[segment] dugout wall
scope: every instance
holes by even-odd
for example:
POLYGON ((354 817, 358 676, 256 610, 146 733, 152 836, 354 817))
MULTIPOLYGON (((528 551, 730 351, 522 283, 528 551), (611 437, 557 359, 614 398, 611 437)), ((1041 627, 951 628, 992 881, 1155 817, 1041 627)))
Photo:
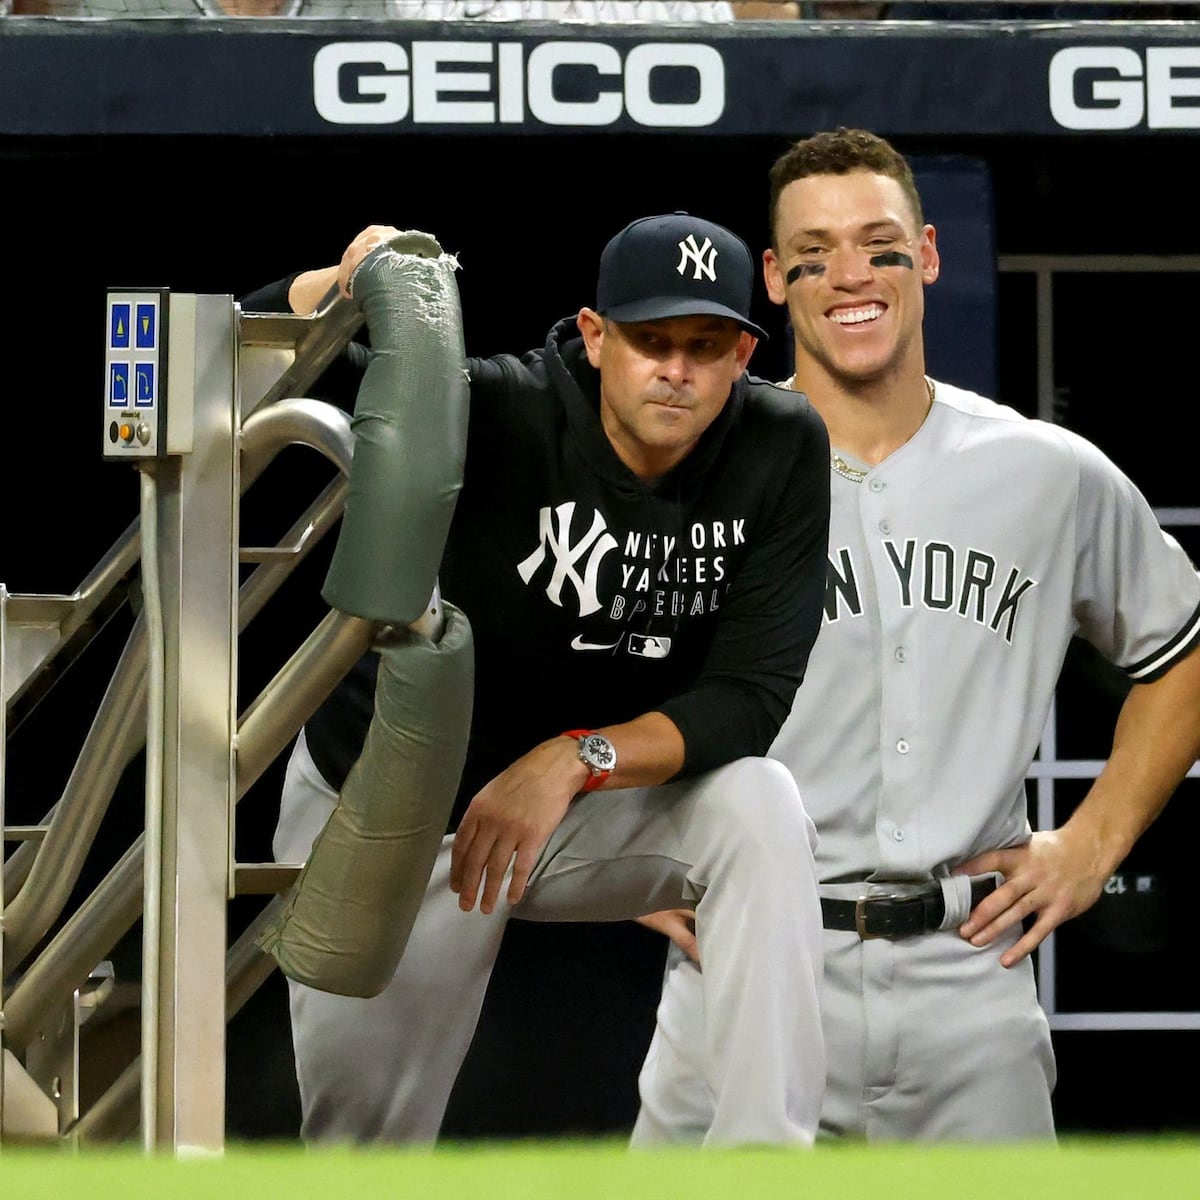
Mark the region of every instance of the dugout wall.
MULTIPOLYGON (((645 211, 691 208, 763 241, 766 167, 791 137, 840 123, 874 128, 972 194, 965 223, 985 247, 973 301, 931 312, 931 368, 1027 412, 1064 420, 1094 439, 1130 473, 1195 557, 1200 493, 1174 436, 1191 395, 1190 339, 1181 327, 1199 267, 1186 225, 1200 112, 1200 35, 1190 22, 792 22, 640 28, 157 19, 147 22, 0 18, 0 126, 12 283, 3 302, 12 376, 0 462, 5 498, 0 535, 0 578, 12 591, 69 591, 138 508, 134 473, 100 461, 94 445, 105 288, 126 283, 234 295, 298 268, 333 261, 360 226, 378 219, 431 230, 460 255, 467 345, 479 354, 536 345, 551 322, 591 298, 593 268, 606 231, 645 211)), ((1060 1056, 1059 1116, 1066 1128, 1194 1128, 1192 1109, 1166 1083, 1128 1106, 1149 1061, 1167 1081, 1196 1064, 1199 994, 1182 961, 1193 777, 1093 911, 1055 937, 1038 962, 1060 1056)), ((652 1017, 660 947, 636 930, 513 928, 448 1125, 461 1135, 614 1130, 631 1114, 633 1076, 652 1017), (572 1048, 543 1059, 548 1040, 572 1048), (529 1042, 529 1005, 542 1021, 529 1042)), ((229 1026, 229 1135, 289 1137, 297 1126, 285 1018, 276 975, 229 1026)), ((1035 818, 1061 820, 1102 757, 1121 688, 1084 655, 1072 656, 1029 794, 1035 818)), ((11 734, 6 822, 18 825, 58 787, 55 749, 76 715, 47 708, 11 734)), ((142 813, 135 779, 95 840, 98 864, 142 813)), ((762 375, 787 374, 782 320, 760 296, 757 318, 776 335, 753 365, 762 375)), ((239 854, 248 860, 269 858, 267 820, 238 827, 239 854)), ((284 640, 311 618, 301 602, 271 623, 284 640)), ((943 232, 944 275, 930 306, 961 273, 943 232)), ((134 945, 113 964, 118 980, 138 977, 134 945)), ((267 653, 241 663, 248 687, 267 673, 267 653)), ((285 493, 297 478, 281 464, 276 488, 285 493)), ((234 900, 231 932, 250 918, 234 900)))

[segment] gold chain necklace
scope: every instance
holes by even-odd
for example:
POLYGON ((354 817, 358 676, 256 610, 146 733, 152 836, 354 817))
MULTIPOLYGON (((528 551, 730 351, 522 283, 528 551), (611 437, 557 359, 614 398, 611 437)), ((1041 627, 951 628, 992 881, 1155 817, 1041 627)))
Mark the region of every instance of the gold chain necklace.
POLYGON ((852 482, 861 483, 868 473, 868 470, 854 468, 835 452, 831 452, 831 466, 834 472, 852 482))
MULTIPOLYGON (((831 452, 831 468, 838 475, 854 483, 861 483, 871 468, 861 469, 852 466, 836 452, 831 452)), ((932 380, 926 376, 925 381, 930 405, 935 401, 935 386, 932 380)), ((793 391, 794 375, 788 378, 781 386, 793 391)))

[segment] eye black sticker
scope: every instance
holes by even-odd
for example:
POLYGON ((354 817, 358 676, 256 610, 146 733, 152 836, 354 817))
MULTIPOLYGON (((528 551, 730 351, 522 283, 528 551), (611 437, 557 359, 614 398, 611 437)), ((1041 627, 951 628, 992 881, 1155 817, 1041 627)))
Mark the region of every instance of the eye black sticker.
POLYGON ((872 267, 880 268, 885 267, 901 266, 910 270, 914 269, 914 260, 908 255, 899 251, 891 251, 874 256, 869 260, 872 267))
POLYGON ((792 267, 787 273, 785 279, 787 286, 802 276, 819 276, 824 274, 826 269, 825 265, 820 263, 800 263, 792 267))

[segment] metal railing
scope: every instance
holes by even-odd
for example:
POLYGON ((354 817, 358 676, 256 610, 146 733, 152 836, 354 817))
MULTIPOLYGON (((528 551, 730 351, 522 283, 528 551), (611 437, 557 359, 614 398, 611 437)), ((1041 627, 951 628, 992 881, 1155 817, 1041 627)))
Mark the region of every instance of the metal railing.
POLYGON ((224 1026, 271 973, 275 962, 254 945, 255 934, 279 902, 275 896, 228 948, 224 907, 234 895, 278 893, 291 885, 300 865, 234 862, 232 812, 368 645, 377 626, 330 610, 250 703, 242 706, 236 696, 237 643, 248 627, 342 515, 353 445, 347 413, 303 395, 355 333, 363 319, 353 304, 334 299, 312 317, 242 314, 230 297, 202 297, 211 329, 197 364, 197 448, 179 467, 155 463, 158 478, 143 493, 143 511, 70 596, 11 595, 0 586, 0 823, 4 820, 7 739, 51 696, 67 688, 66 670, 120 617, 130 626, 63 790, 35 824, 3 826, 0 1030, 0 1144, 6 1140, 109 1141, 141 1134, 146 1147, 220 1148, 224 1125, 224 1026), (147 823, 93 889, 77 903, 74 893, 119 783, 144 749, 153 776, 147 730, 157 706, 208 756, 193 761, 166 736, 167 801, 159 814, 146 799, 147 823), (286 446, 314 448, 333 468, 332 477, 273 546, 237 546, 241 500, 286 446), (81 1111, 78 1082, 86 1021, 119 998, 142 1007, 141 1052, 122 1067, 102 1094, 81 1111), (109 956, 141 918, 145 927, 140 987, 117 986, 109 956), (168 599, 164 633, 152 634, 146 553, 154 556, 168 599), (167 643, 166 695, 153 698, 152 637, 167 643), (180 562, 191 555, 206 577, 190 589, 186 619, 181 594, 190 585, 180 562), (222 607, 222 585, 208 563, 228 564, 229 592, 222 607), (201 356, 216 363, 206 381, 201 356), (227 623, 229 645, 221 651, 222 623, 227 623), (229 821, 219 820, 227 792, 229 821), (195 619, 191 608, 215 611, 195 619))

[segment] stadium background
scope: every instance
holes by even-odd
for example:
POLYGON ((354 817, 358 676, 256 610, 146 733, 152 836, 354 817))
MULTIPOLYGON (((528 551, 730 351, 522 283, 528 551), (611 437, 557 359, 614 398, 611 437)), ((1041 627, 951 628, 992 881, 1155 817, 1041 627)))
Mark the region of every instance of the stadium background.
MULTIPOLYGON (((946 58, 948 25, 743 23, 720 43, 742 66, 816 38, 830 63, 810 97, 797 82, 765 71, 739 120, 757 131, 497 129, 272 129, 245 97, 312 107, 309 93, 290 94, 274 68, 307 31, 290 22, 171 21, 98 23, 0 19, 0 127, 10 280, 2 306, 10 363, 7 438, 0 448, 7 511, 0 537, 0 578, 11 591, 70 591, 137 511, 136 473, 100 462, 97 441, 104 289, 122 285, 237 294, 296 268, 333 261, 354 232, 372 220, 431 230, 459 256, 467 346, 478 355, 536 345, 552 321, 591 299, 597 253, 609 234, 634 215, 683 207, 732 225, 753 244, 765 241, 765 169, 790 138, 836 123, 863 124, 891 137, 932 179, 966 181, 977 222, 963 248, 993 256, 1186 256, 1193 253, 1195 123, 1171 128, 1071 132, 1023 115, 1045 100, 1045 40, 1131 47, 1198 46, 1193 22, 958 22, 952 32, 964 59, 946 58), (253 41, 257 77, 249 83, 210 50, 170 89, 158 60, 188 30, 253 41), (964 68, 979 42, 1029 48, 1028 66, 1004 80, 964 68), (860 88, 832 89, 841 66, 860 88)), ((662 943, 634 926, 540 927, 514 923, 446 1124, 451 1139, 619 1134, 633 1117, 634 1075, 652 1023, 662 943)), ((1196 392, 1187 320, 1195 273, 1149 271, 1065 277, 1055 283, 1055 415, 1097 440, 1160 505, 1196 505, 1197 484, 1176 435, 1196 392)), ((1157 884, 1150 896, 1106 895, 1093 916, 1060 937, 1059 1008, 1196 1013, 1200 997, 1187 963, 1189 855, 1195 832, 1189 780, 1132 865, 1157 884)), ((1194 1132, 1198 1121, 1189 1086, 1199 1064, 1195 1029, 1056 1030, 1061 1075, 1056 1101, 1064 1132, 1194 1132)), ((1023 411, 1036 412, 1037 375, 1031 279, 977 263, 970 335, 933 327, 933 372, 986 389, 1023 411)), ((277 974, 229 1026, 227 1134, 234 1141, 294 1139, 298 1118, 282 982, 277 974)), ((43 807, 68 765, 52 752, 81 719, 70 704, 37 713, 11 747, 8 805, 43 807)), ((1077 758, 1102 758, 1120 690, 1082 654, 1064 676, 1064 737, 1077 758)), ((267 858, 276 772, 239 809, 238 858, 267 858)), ((309 564, 311 607, 295 600, 265 623, 280 645, 312 626, 322 560, 309 564)), ((95 874, 141 811, 136 777, 112 809, 97 844, 95 874)), ((763 376, 787 373, 782 319, 761 297, 759 318, 777 335, 752 364, 763 376)), ((338 23, 325 40, 414 37, 406 26, 338 23)), ((276 646, 242 653, 246 694, 265 673, 276 646)), ((137 976, 137 930, 115 955, 119 975, 137 976)), ((286 494, 308 468, 282 466, 274 494, 286 494)), ((711 29, 660 29, 653 38, 710 37, 711 29)), ((545 26, 487 32, 488 37, 548 36, 545 26)), ((580 35, 608 40, 649 35, 607 28, 580 35)), ((431 38, 460 35, 444 25, 422 31, 431 38)), ((116 1021, 105 1036, 130 1036, 116 1021)))

